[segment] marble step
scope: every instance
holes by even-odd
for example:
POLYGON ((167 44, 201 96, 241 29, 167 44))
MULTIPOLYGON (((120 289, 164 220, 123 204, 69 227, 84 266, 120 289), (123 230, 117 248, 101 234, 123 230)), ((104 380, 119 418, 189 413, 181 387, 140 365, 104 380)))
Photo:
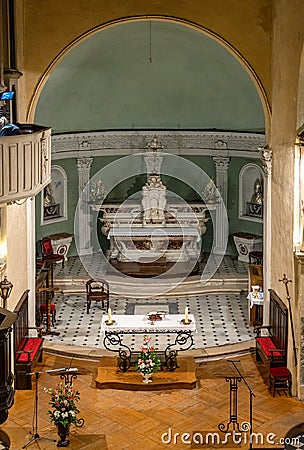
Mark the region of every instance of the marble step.
MULTIPOLYGON (((114 281, 110 281, 110 289, 111 295, 134 297, 166 296, 173 296, 194 295, 204 293, 232 293, 236 292, 247 291, 248 287, 248 279, 246 278, 232 278, 228 279, 214 278, 203 284, 197 279, 192 281, 186 280, 180 283, 166 280, 161 283, 159 282, 154 284, 139 282, 137 279, 135 284, 125 283, 118 280, 114 281)), ((55 279, 54 284, 59 290, 65 294, 86 294, 85 282, 88 280, 80 278, 68 279, 55 279)))

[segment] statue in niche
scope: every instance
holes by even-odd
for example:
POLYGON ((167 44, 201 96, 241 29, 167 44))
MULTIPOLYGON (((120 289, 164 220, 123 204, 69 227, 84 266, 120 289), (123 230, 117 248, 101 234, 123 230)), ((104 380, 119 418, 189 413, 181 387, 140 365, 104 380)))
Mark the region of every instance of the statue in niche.
POLYGON ((54 196, 52 186, 50 182, 44 189, 44 207, 46 207, 56 205, 56 201, 54 196))
POLYGON ((263 199, 262 184, 260 179, 256 179, 254 185, 254 192, 251 198, 251 201, 252 203, 261 204, 263 203, 263 199))
POLYGON ((143 186, 142 191, 142 204, 144 213, 143 216, 143 225, 152 224, 161 224, 165 225, 165 218, 166 196, 166 188, 161 181, 160 176, 156 175, 149 175, 147 183, 143 186))

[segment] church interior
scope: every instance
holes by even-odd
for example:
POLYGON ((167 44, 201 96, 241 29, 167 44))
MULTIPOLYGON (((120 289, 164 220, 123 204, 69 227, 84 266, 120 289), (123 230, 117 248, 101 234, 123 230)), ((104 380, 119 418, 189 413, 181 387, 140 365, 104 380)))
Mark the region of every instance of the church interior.
POLYGON ((299 0, 205 0, 175 1, 103 0, 40 2, 33 0, 0 0, 0 447, 4 449, 68 447, 78 449, 181 448, 304 449, 304 29, 304 3, 299 0))

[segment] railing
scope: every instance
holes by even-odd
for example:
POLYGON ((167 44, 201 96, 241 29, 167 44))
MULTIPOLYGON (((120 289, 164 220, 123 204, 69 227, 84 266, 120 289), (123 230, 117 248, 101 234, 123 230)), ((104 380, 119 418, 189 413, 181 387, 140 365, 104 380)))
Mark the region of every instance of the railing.
POLYGON ((26 124, 27 125, 19 125, 22 131, 21 135, 2 137, 0 139, 0 203, 5 203, 22 199, 34 196, 40 192, 51 180, 51 129, 49 128, 26 124))

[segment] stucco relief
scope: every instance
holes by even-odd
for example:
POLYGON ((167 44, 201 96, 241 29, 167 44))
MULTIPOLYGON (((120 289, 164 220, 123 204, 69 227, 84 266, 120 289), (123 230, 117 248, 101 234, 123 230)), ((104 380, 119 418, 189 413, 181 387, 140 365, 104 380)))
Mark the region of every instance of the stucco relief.
POLYGON ((227 150, 233 156, 231 152, 244 151, 252 153, 252 157, 258 157, 258 148, 265 145, 265 136, 260 134, 217 132, 166 132, 141 132, 137 131, 119 132, 110 132, 77 133, 68 135, 56 135, 52 137, 52 153, 54 158, 59 157, 73 157, 72 153, 81 150, 82 154, 107 150, 107 155, 112 154, 129 154, 135 151, 142 152, 146 152, 146 143, 157 136, 160 140, 169 153, 185 154, 193 152, 203 155, 209 155, 211 150, 216 154, 226 154, 227 150))

